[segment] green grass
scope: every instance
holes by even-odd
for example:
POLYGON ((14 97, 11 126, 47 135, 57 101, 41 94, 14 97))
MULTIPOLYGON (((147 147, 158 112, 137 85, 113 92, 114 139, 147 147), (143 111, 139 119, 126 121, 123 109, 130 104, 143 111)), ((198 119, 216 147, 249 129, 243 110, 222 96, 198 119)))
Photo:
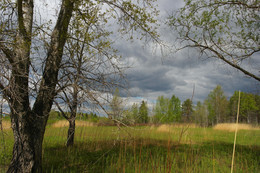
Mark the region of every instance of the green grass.
MULTIPOLYGON (((77 127, 74 146, 70 148, 66 148, 65 143, 66 142, 67 128, 54 128, 47 125, 43 146, 43 162, 44 172, 92 172, 96 173, 101 172, 119 172, 135 173, 144 172, 199 172, 214 172, 218 173, 225 172, 230 172, 234 136, 234 132, 220 131, 209 128, 190 128, 186 130, 182 128, 173 128, 171 133, 165 132, 160 132, 155 128, 146 127, 124 128, 118 131, 117 127, 102 126, 96 127, 77 127)), ((260 172, 260 131, 256 130, 248 131, 242 130, 238 132, 235 160, 234 172, 260 172)), ((0 170, 5 171, 10 161, 11 157, 13 140, 11 130, 6 130, 0 133, 0 170), (1 138, 4 137, 4 142, 1 138)))

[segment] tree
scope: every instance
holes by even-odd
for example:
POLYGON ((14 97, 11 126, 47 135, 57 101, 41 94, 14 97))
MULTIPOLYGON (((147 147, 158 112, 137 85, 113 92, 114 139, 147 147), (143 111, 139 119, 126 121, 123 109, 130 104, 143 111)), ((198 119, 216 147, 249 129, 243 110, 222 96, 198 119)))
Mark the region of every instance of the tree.
POLYGON ((168 110, 168 121, 171 122, 177 122, 181 120, 181 102, 179 98, 174 95, 173 94, 170 100, 169 99, 168 110))
POLYGON ((104 29, 105 23, 103 13, 96 13, 98 12, 95 8, 87 10, 87 14, 83 21, 78 15, 73 16, 72 21, 69 27, 69 37, 65 46, 64 55, 64 60, 62 63, 59 75, 59 81, 57 89, 56 105, 65 119, 69 121, 69 126, 66 145, 71 147, 74 143, 75 127, 75 122, 78 109, 83 106, 87 107, 91 104, 102 108, 106 101, 102 96, 107 95, 106 93, 111 93, 111 90, 115 87, 123 87, 124 83, 124 75, 123 73, 124 67, 119 63, 114 62, 120 62, 120 57, 116 55, 116 50, 111 47, 111 43, 108 37, 111 34, 104 29), (64 109, 68 109, 69 114, 64 113, 64 109), (63 108, 59 105, 63 103, 63 108), (85 21, 89 21, 86 24, 85 21))
POLYGON ((184 101, 182 105, 182 117, 184 120, 185 121, 189 121, 191 120, 191 116, 193 112, 193 108, 192 101, 191 99, 188 99, 184 101))
POLYGON ((171 99, 167 98, 163 96, 159 96, 157 99, 156 104, 154 110, 155 115, 154 116, 154 121, 157 122, 164 123, 177 122, 181 120, 181 102, 178 97, 177 97, 174 95, 172 95, 171 99))
POLYGON ((109 115, 111 119, 115 122, 115 124, 119 126, 121 121, 124 119, 124 105, 123 100, 120 96, 119 94, 119 90, 117 87, 114 93, 113 97, 110 103, 110 108, 111 110, 109 115))
POLYGON ((208 125, 208 121, 207 108, 205 104, 203 104, 199 101, 198 101, 194 111, 193 114, 194 119, 195 123, 196 123, 203 127, 207 127, 208 125))
POLYGON ((41 164, 42 158, 42 144, 46 125, 53 102, 57 93, 56 89, 58 82, 58 74, 63 60, 64 47, 67 41, 68 31, 72 16, 77 14, 84 20, 87 14, 83 10, 88 8, 93 9, 94 8, 99 11, 106 10, 104 15, 114 17, 118 20, 119 31, 123 34, 129 34, 130 39, 133 36, 131 31, 140 31, 139 37, 156 39, 158 38, 154 28, 149 25, 155 23, 154 17, 157 13, 156 7, 153 6, 154 0, 132 1, 119 0, 115 1, 102 0, 92 1, 61 0, 56 21, 53 28, 49 23, 42 23, 38 20, 36 10, 34 10, 35 2, 32 0, 16 0, 15 2, 10 0, 6 0, 0 3, 0 57, 1 65, 0 89, 8 103, 10 108, 10 113, 14 137, 13 156, 9 168, 7 172, 42 172, 42 168, 41 164), (46 50, 41 50, 38 57, 36 51, 45 46, 42 44, 46 44, 46 50), (39 41, 44 32, 47 36, 43 42, 39 41), (52 28, 51 31, 46 28, 52 28), (39 64, 43 64, 41 68, 39 64), (86 6, 81 5, 86 3, 86 6))
MULTIPOLYGON (((250 123, 250 118, 252 114, 257 113, 258 109, 254 95, 249 93, 241 92, 240 95, 240 103, 239 116, 239 120, 243 122, 243 121, 249 123, 250 123)), ((229 108, 230 109, 231 117, 235 118, 237 113, 237 109, 239 92, 237 91, 235 91, 233 95, 230 99, 229 108)))
POLYGON ((208 57, 217 58, 247 75, 258 81, 260 81, 258 66, 247 68, 243 64, 248 59, 257 55, 260 49, 259 40, 259 20, 260 16, 259 9, 260 8, 258 0, 253 0, 249 1, 241 0, 232 1, 228 0, 199 0, 195 1, 189 0, 185 0, 185 6, 169 17, 168 23, 177 33, 177 38, 181 43, 181 47, 177 49, 180 50, 186 48, 194 48, 200 52, 201 56, 205 55, 208 57))
POLYGON ((131 117, 128 118, 131 119, 132 119, 134 124, 139 123, 139 111, 138 104, 136 103, 134 103, 131 108, 130 113, 131 111, 131 117))
POLYGON ((260 122, 260 95, 255 95, 256 106, 257 106, 256 117, 257 119, 256 118, 256 123, 259 124, 260 122))
POLYGON ((164 97, 165 96, 158 96, 154 110, 154 121, 158 123, 166 123, 168 120, 168 107, 169 99, 164 97))
POLYGON ((147 103, 143 101, 142 100, 141 106, 140 104, 138 115, 139 115, 138 118, 138 123, 148 123, 148 110, 147 103))
POLYGON ((215 89, 209 93, 209 94, 206 100, 206 105, 207 103, 209 114, 209 121, 210 121, 212 126, 219 123, 224 122, 225 118, 226 120, 228 102, 226 96, 225 97, 224 92, 222 89, 220 85, 217 85, 215 89))

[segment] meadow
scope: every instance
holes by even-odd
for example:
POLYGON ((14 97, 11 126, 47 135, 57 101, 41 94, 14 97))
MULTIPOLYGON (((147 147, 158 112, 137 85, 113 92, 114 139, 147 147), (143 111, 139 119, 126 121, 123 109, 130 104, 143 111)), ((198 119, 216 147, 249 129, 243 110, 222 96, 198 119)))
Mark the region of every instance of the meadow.
MULTIPOLYGON (((148 172, 157 173, 181 172, 185 173, 190 172, 196 172, 200 173, 207 172, 214 172, 218 173, 230 172, 233 148, 234 136, 234 131, 223 128, 202 128, 192 124, 179 124, 171 125, 123 127, 109 126, 97 126, 92 123, 88 123, 81 121, 76 121, 78 125, 76 129, 75 142, 74 146, 68 148, 65 146, 67 134, 67 128, 66 124, 59 122, 50 122, 46 129, 43 146, 43 166, 44 172, 76 172, 90 172, 97 173, 101 172, 122 173, 144 173, 148 172)), ((245 129, 238 130, 234 167, 234 172, 239 173, 255 173, 260 172, 260 132, 259 128, 245 129)), ((0 173, 5 172, 11 159, 13 142, 12 131, 5 122, 5 128, 0 133, 0 173)))

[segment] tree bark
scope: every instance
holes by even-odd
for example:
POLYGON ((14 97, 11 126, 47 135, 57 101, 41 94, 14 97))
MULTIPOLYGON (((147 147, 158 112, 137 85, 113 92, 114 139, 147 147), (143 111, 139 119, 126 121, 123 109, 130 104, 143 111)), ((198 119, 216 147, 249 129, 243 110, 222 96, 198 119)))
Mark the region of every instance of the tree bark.
POLYGON ((18 33, 16 38, 17 46, 15 49, 15 57, 10 57, 9 60, 12 66, 12 70, 10 90, 9 100, 8 100, 11 111, 11 119, 14 138, 13 155, 8 171, 8 173, 20 173, 42 172, 42 144, 46 125, 55 94, 55 89, 57 82, 58 73, 65 43, 67 38, 67 32, 70 19, 71 18, 74 6, 74 0, 63 0, 55 28, 52 33, 50 47, 48 51, 47 57, 39 91, 32 109, 30 108, 29 91, 29 81, 31 42, 31 37, 33 13, 33 0, 17 0, 18 20, 18 33))
POLYGON ((69 147, 74 145, 74 141, 75 129, 75 118, 71 119, 69 121, 69 126, 67 139, 66 146, 69 147))
POLYGON ((18 173, 37 172, 37 173, 42 171, 42 164, 41 166, 42 158, 42 143, 45 129, 46 121, 44 122, 40 119, 32 119, 32 115, 29 111, 24 114, 23 117, 16 115, 12 110, 11 116, 12 126, 14 138, 13 155, 9 168, 7 172, 8 173, 14 173, 12 172, 18 173), (23 118, 25 117, 29 117, 27 118, 23 118))
MULTIPOLYGON (((75 86, 74 84, 73 91, 72 104, 70 108, 71 108, 71 114, 69 120, 68 118, 69 122, 69 127, 68 132, 67 141, 66 145, 67 147, 75 145, 74 144, 75 127, 75 122, 77 113, 78 101, 78 94, 79 92, 76 84, 75 86)), ((75 82, 77 83, 78 81, 76 78, 75 82)), ((78 78, 78 76, 75 77, 78 78)))

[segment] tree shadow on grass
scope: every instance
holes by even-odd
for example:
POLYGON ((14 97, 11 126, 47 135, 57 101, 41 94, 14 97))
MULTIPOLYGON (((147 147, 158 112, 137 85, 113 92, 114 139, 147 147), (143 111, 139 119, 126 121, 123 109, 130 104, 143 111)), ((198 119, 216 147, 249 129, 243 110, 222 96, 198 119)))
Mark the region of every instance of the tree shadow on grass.
MULTIPOLYGON (((231 169, 230 168, 233 148, 233 144, 214 141, 198 144, 183 144, 169 143, 165 140, 138 139, 133 141, 122 140, 116 142, 112 140, 111 141, 87 142, 78 142, 72 147, 68 148, 64 145, 59 145, 45 148, 43 162, 44 172, 93 172, 97 173, 102 172, 167 172, 209 172, 213 171, 218 172, 225 172, 231 169)), ((250 146, 236 145, 235 168, 236 172, 256 172, 260 170, 259 166, 260 160, 260 146, 250 146)))

